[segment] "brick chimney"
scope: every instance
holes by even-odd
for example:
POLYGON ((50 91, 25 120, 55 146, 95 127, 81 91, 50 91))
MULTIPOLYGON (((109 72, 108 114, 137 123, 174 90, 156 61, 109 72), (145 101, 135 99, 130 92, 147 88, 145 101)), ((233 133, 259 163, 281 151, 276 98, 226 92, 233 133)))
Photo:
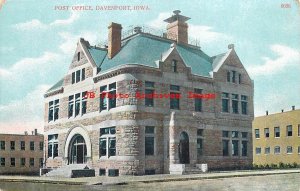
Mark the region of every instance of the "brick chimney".
POLYGON ((180 14, 181 11, 177 10, 176 10, 172 12, 175 14, 165 20, 164 21, 170 24, 167 25, 167 38, 178 41, 176 42, 178 43, 188 43, 188 24, 185 22, 191 18, 181 15, 180 14))
POLYGON ((112 22, 109 26, 108 29, 109 29, 108 38, 108 58, 110 59, 112 58, 120 51, 121 47, 121 38, 122 26, 120 24, 112 22))

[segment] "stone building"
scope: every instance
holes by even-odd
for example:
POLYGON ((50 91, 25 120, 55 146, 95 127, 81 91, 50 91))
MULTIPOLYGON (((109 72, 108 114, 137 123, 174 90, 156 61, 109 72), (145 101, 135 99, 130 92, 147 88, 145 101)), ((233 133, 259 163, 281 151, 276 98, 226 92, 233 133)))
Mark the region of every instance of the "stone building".
POLYGON ((229 45, 225 53, 214 56, 207 56, 200 47, 188 43, 188 17, 180 15, 180 11, 174 11, 173 15, 165 20, 168 24, 166 33, 159 36, 146 32, 140 27, 135 27, 132 35, 122 36, 122 25, 115 23, 111 23, 108 28, 108 44, 103 47, 92 46, 82 38, 78 41, 76 50, 67 74, 45 93, 45 142, 48 146, 47 167, 54 167, 85 163, 90 167, 95 168, 98 175, 135 175, 167 173, 184 173, 197 168, 197 164, 208 164, 209 169, 240 167, 252 165, 252 140, 253 100, 253 83, 237 55, 233 44, 229 45), (194 93, 199 96, 192 97, 194 93))
POLYGON ((27 175, 39 174, 39 169, 43 166, 44 150, 44 136, 40 134, 39 135, 36 130, 30 135, 26 134, 23 135, 19 134, 0 134, 0 174, 29 174, 27 175))
POLYGON ((255 117, 253 121, 253 163, 259 165, 267 165, 272 166, 272 164, 277 165, 280 163, 288 164, 292 164, 296 163, 300 166, 300 109, 295 110, 295 106, 293 106, 291 111, 283 111, 283 109, 281 113, 269 114, 267 111, 265 116, 255 117))

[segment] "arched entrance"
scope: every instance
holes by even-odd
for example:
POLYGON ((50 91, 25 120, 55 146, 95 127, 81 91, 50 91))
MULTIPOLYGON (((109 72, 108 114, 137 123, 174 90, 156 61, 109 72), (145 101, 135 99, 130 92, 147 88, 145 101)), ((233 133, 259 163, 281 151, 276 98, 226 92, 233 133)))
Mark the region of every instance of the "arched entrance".
POLYGON ((72 164, 81 164, 86 163, 87 155, 87 149, 86 144, 84 138, 79 134, 75 134, 77 135, 74 135, 70 142, 69 149, 69 163, 72 164))
POLYGON ((190 163, 189 154, 189 138, 187 133, 186 132, 182 132, 180 135, 179 150, 178 148, 179 152, 179 160, 180 164, 188 164, 190 163))

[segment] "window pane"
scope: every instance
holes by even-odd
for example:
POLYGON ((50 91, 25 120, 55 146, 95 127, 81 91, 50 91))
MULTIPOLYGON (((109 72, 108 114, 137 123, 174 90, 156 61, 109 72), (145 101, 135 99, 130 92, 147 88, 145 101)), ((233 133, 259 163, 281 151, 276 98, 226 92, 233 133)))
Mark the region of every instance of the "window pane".
POLYGON ((239 132, 237 131, 232 131, 232 138, 238 138, 238 136, 239 132))
POLYGON ((201 139, 197 139, 197 156, 201 156, 203 153, 203 140, 201 139))
POLYGON ((179 91, 180 91, 180 86, 174 85, 170 85, 170 90, 179 91))
POLYGON ((255 129, 255 138, 260 138, 259 131, 259 129, 255 129))
POLYGON ((148 88, 154 88, 154 82, 146 81, 145 82, 145 87, 148 88))
POLYGON ((242 138, 247 138, 248 137, 248 133, 246 132, 242 132, 242 138))
POLYGON ((155 106, 154 105, 154 100, 153 98, 154 90, 149 89, 145 89, 145 105, 151 107, 155 106))
POLYGON ((72 84, 76 83, 75 82, 75 72, 73 72, 72 75, 72 84))
POLYGON ((222 131, 222 137, 229 137, 229 131, 222 131))
POLYGON ((269 135, 269 128, 265 128, 264 131, 266 139, 268 136, 269 138, 270 133, 269 135))
POLYGON ((115 156, 116 154, 116 139, 114 138, 109 138, 109 156, 115 156))
POLYGON ((76 72, 76 83, 80 81, 80 75, 81 71, 79 70, 77 71, 76 72))
POLYGON ((99 145, 100 151, 99 150, 100 156, 106 156, 106 152, 107 154, 106 149, 106 138, 101 138, 100 141, 99 145))
POLYGON ((156 127, 150 126, 146 126, 145 129, 145 133, 148 134, 154 134, 154 128, 156 127))
POLYGON ((82 74, 81 79, 82 81, 85 80, 85 68, 82 69, 82 74))
POLYGON ((240 142, 237 140, 232 140, 232 155, 234 156, 238 156, 239 152, 238 154, 239 146, 238 144, 240 142))
POLYGON ((280 128, 279 127, 275 127, 275 129, 274 127, 275 137, 280 137, 280 128))
POLYGON ((223 147, 223 156, 228 156, 229 154, 229 150, 228 145, 229 141, 228 140, 224 140, 222 141, 223 147))
POLYGON ((203 136, 203 129, 197 129, 197 136, 203 136))
POLYGON ((170 109, 179 109, 180 102, 179 101, 180 94, 178 93, 172 93, 171 91, 170 96, 170 97, 174 97, 175 98, 170 98, 170 109))
POLYGON ((247 141, 242 141, 242 146, 241 144, 242 148, 242 156, 247 156, 247 141))
POLYGON ((154 155, 154 137, 145 137, 145 155, 154 155))

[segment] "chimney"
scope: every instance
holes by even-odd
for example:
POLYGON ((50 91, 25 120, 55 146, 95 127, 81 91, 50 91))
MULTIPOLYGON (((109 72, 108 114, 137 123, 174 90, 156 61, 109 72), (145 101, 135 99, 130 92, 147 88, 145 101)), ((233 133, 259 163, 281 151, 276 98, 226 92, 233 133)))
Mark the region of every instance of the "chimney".
POLYGON ((295 110, 295 106, 292 106, 292 110, 295 110))
POLYGON ((191 18, 181 15, 180 16, 180 12, 182 11, 176 10, 172 12, 175 14, 164 20, 165 22, 169 23, 167 26, 167 38, 178 41, 176 42, 179 43, 184 43, 188 44, 188 24, 185 22, 191 18))
POLYGON ((26 131, 23 133, 26 135, 28 135, 28 132, 26 131))
POLYGON ((268 111, 266 111, 266 115, 268 115, 268 111))
POLYGON ((37 129, 34 129, 34 135, 35 135, 39 134, 37 133, 37 129))
POLYGON ((108 39, 108 58, 110 59, 112 58, 120 51, 121 47, 121 38, 122 26, 120 24, 114 23, 113 22, 109 25, 108 30, 109 28, 108 39))
POLYGON ((234 49, 234 44, 229 44, 228 47, 228 49, 234 49))
POLYGON ((281 112, 283 113, 284 111, 282 108, 281 112))

